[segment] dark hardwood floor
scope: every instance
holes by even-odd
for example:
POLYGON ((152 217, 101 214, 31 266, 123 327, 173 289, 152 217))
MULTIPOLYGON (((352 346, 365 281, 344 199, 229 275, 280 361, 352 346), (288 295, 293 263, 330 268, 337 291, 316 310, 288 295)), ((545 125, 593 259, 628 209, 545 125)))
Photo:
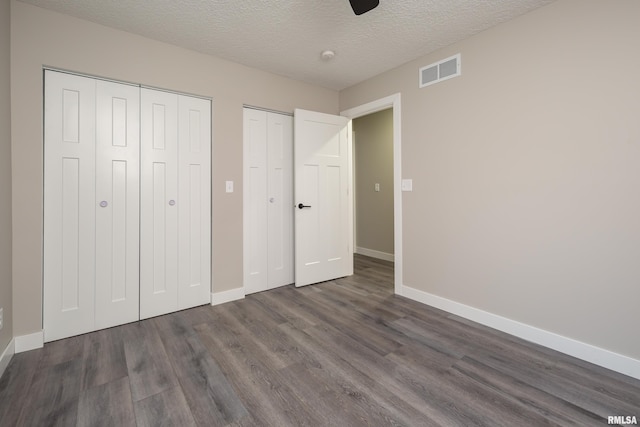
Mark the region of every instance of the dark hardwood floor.
POLYGON ((15 355, 0 381, 0 426, 136 426, 396 426, 530 426, 551 425, 604 426, 609 415, 640 416, 640 381, 607 370, 392 294, 393 264, 357 256, 355 276, 302 288, 289 286, 247 297, 243 300, 213 307, 205 306, 47 344, 44 348, 15 355))

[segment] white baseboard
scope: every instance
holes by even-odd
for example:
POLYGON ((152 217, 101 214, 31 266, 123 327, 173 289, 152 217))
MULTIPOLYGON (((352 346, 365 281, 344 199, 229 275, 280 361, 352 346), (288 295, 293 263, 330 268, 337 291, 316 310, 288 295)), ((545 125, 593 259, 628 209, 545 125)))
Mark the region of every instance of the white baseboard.
POLYGON ((12 338, 0 357, 0 377, 3 375, 12 358, 15 353, 15 339, 12 338))
POLYGON ((28 335, 19 336, 15 337, 15 352, 18 353, 24 352, 44 347, 44 338, 43 331, 39 331, 28 335))
POLYGON ((213 306, 237 300, 244 299, 245 297, 245 293, 244 288, 237 288, 229 290, 215 293, 211 293, 211 305, 213 306))
POLYGON ((355 253, 374 258, 394 262, 394 254, 388 253, 360 247, 355 247, 355 253))
POLYGON ((490 327, 526 340, 558 351, 640 380, 640 361, 617 353, 563 336, 497 315, 416 289, 406 286, 402 286, 400 295, 490 327))

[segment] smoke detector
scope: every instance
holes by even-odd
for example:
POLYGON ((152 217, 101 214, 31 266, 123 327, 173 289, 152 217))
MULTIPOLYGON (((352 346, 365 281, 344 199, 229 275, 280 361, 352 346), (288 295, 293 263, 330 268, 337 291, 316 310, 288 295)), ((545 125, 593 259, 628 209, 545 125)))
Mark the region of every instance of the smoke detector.
POLYGON ((332 60, 335 56, 335 52, 331 50, 326 50, 321 53, 321 57, 324 61, 328 61, 332 60))

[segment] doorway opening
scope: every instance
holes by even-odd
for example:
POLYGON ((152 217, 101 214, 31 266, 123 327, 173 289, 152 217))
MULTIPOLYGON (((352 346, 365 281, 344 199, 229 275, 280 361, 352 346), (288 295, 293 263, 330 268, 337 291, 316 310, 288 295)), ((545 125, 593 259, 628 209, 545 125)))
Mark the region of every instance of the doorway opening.
MULTIPOLYGON (((400 107, 401 95, 399 93, 352 108, 341 112, 341 115, 353 120, 374 114, 382 111, 391 109, 392 113, 393 165, 392 179, 393 183, 393 250, 394 272, 394 294, 401 294, 402 284, 402 221, 401 172, 401 114, 400 107)), ((374 182, 374 193, 377 188, 374 182)), ((354 237, 354 245, 356 244, 355 235, 354 237)), ((354 193, 354 202, 356 196, 354 193)))
POLYGON ((394 206, 393 181, 393 109, 388 109, 357 118, 352 120, 353 167, 354 227, 354 253, 387 261, 394 261, 394 249, 393 210, 394 206))

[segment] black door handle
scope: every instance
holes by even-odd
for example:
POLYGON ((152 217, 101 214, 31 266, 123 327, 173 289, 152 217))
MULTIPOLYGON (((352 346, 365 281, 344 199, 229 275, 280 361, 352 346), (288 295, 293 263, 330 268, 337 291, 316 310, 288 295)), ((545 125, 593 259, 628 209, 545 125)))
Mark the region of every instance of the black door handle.
POLYGON ((303 203, 299 203, 298 206, 299 209, 307 208, 311 208, 311 206, 305 205, 303 203))

